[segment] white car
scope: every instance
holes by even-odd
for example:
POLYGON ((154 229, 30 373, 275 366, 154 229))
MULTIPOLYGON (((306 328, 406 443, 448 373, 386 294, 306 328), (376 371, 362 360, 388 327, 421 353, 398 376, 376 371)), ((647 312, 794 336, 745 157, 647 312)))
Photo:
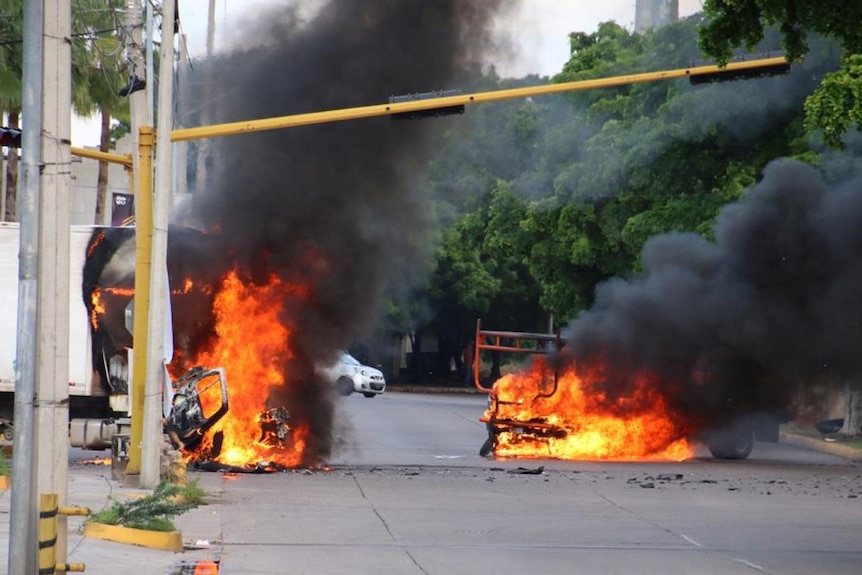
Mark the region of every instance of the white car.
POLYGON ((339 352, 339 356, 335 363, 329 366, 318 368, 318 371, 334 382, 336 391, 341 395, 348 396, 355 391, 361 393, 368 398, 372 398, 379 394, 384 392, 386 385, 384 375, 379 369, 362 364, 347 352, 339 352))

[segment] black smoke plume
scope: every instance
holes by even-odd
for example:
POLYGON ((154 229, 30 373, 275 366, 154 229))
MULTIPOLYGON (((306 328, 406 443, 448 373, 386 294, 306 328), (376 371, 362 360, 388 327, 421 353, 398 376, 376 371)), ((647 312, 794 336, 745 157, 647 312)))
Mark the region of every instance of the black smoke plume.
POLYGON ((697 426, 718 426, 743 413, 786 409, 799 385, 849 382, 862 376, 862 356, 857 348, 862 331, 862 202, 859 180, 831 189, 811 166, 781 159, 767 166, 761 180, 742 200, 723 209, 717 221, 714 244, 692 234, 666 234, 650 239, 643 252, 644 273, 630 280, 616 279, 599 286, 595 306, 577 318, 567 330, 568 348, 564 358, 586 366, 600 361, 608 370, 600 384, 615 398, 632 393, 633 374, 649 374, 658 391, 697 426))
MULTIPOLYGON (((311 367, 367 333, 378 318, 384 295, 408 282, 429 253, 427 205, 416 186, 417 176, 433 151, 436 137, 452 118, 394 122, 384 117, 234 136, 215 141, 214 165, 207 189, 195 191, 194 213, 217 246, 211 268, 226 270, 238 265, 250 281, 260 281, 275 273, 288 282, 314 280, 311 300, 286 303, 287 322, 296 327, 289 346, 296 355, 284 369, 288 383, 276 401, 285 404, 295 418, 312 424, 314 457, 330 453, 333 409, 330 390, 313 379, 311 367)), ((315 14, 304 21, 295 1, 264 9, 237 27, 240 45, 232 52, 200 67, 200 75, 215 78, 215 85, 199 97, 212 101, 216 123, 255 119, 383 103, 392 95, 456 88, 467 72, 493 49, 492 25, 497 14, 511 3, 507 0, 333 0, 322 3, 315 14)))

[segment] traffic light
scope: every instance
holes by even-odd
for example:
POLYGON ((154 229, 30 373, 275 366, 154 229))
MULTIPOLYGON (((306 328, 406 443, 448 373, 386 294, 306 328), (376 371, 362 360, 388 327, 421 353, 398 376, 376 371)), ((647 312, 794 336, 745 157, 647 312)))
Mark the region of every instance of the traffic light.
MULTIPOLYGON (((426 109, 395 113, 391 114, 391 119, 395 120, 408 119, 413 119, 460 114, 465 113, 465 106, 461 103, 460 105, 436 107, 430 107, 426 109)), ((460 90, 454 89, 452 90, 442 90, 434 92, 420 93, 397 96, 391 96, 388 103, 392 104, 410 102, 421 100, 427 100, 460 95, 460 90)))
POLYGON ((766 53, 764 54, 754 54, 735 56, 728 62, 730 66, 706 73, 698 73, 697 68, 713 64, 706 62, 696 62, 689 79, 691 84, 696 85, 708 83, 730 81, 788 74, 790 70, 790 64, 785 58, 783 53, 773 54, 766 53))
POLYGON ((0 147, 4 147, 21 148, 21 130, 7 127, 0 127, 0 147))

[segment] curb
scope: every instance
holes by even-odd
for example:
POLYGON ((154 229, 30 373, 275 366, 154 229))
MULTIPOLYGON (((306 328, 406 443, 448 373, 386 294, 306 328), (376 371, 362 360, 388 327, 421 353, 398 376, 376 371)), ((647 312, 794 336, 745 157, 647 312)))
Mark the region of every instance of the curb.
POLYGON ((824 439, 782 432, 780 435, 780 441, 796 446, 827 453, 853 461, 862 462, 862 450, 842 444, 839 442, 829 442, 824 439))
POLYGON ((179 531, 163 532, 145 530, 121 526, 96 523, 86 523, 83 532, 84 537, 99 539, 120 543, 128 544, 160 550, 176 552, 180 552, 184 550, 182 536, 179 531))

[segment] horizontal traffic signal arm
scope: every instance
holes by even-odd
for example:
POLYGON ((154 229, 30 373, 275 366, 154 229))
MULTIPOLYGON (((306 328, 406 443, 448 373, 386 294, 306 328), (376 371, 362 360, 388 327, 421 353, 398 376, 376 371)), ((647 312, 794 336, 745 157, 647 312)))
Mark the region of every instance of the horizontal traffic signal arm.
POLYGON ((78 157, 119 164, 124 166, 128 169, 131 169, 133 165, 133 160, 131 154, 118 154, 103 152, 97 150, 75 147, 71 147, 71 154, 78 157))
POLYGON ((710 65, 586 80, 441 97, 333 110, 180 129, 171 132, 171 141, 186 141, 295 127, 390 115, 429 115, 418 113, 437 109, 454 109, 460 106, 559 93, 597 89, 688 77, 694 82, 700 76, 709 77, 709 81, 718 81, 724 74, 727 79, 759 76, 786 72, 790 68, 784 56, 731 62, 724 67, 710 65))

